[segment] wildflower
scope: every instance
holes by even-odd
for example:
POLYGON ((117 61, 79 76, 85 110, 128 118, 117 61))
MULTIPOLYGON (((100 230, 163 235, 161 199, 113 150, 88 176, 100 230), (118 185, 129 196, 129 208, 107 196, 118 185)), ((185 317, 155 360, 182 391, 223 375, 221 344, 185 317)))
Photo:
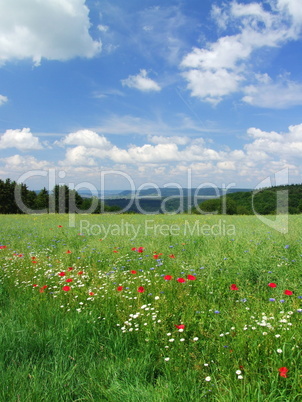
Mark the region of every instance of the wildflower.
POLYGON ((66 273, 64 272, 60 272, 58 275, 62 277, 66 275, 66 273))
POLYGON ((181 328, 182 330, 186 327, 185 326, 184 324, 179 324, 181 325, 175 325, 176 328, 180 330, 181 328))
POLYGON ((73 281, 73 279, 69 278, 65 280, 67 281, 65 282, 69 283, 73 281))
POLYGON ((137 290, 140 294, 141 293, 145 292, 145 290, 143 286, 139 286, 137 290))
POLYGON ((63 286, 62 289, 64 291, 70 291, 71 289, 71 287, 66 285, 67 286, 63 286))
POLYGON ((79 271, 78 274, 78 275, 82 275, 83 273, 83 271, 79 271))
POLYGON ((187 277, 188 280, 196 280, 196 277, 193 275, 188 274, 187 277))
POLYGON ((285 296, 286 295, 292 295, 293 293, 293 292, 287 289, 284 291, 285 296))
POLYGON ((144 247, 139 247, 137 250, 138 253, 143 253, 144 249, 144 247))
POLYGON ((169 357, 165 357, 164 359, 165 361, 169 361, 171 359, 169 357))
POLYGON ((278 369, 279 373, 280 376, 286 378, 287 378, 287 374, 288 370, 286 367, 282 367, 278 369))
POLYGON ((278 350, 277 348, 277 353, 282 353, 283 351, 283 350, 279 348, 278 350))
POLYGON ((236 284, 232 284, 230 287, 230 290, 239 290, 239 289, 236 284))
POLYGON ((243 376, 242 375, 238 375, 238 377, 237 378, 241 380, 242 378, 243 380, 243 376))
POLYGON ((194 341, 198 341, 200 339, 198 337, 194 337, 193 340, 194 341))
POLYGON ((179 278, 178 277, 177 282, 181 283, 185 283, 183 282, 187 281, 183 278, 179 278))
POLYGON ((94 292, 89 292, 89 294, 90 296, 94 296, 94 292))
POLYGON ((174 259, 175 257, 175 255, 174 254, 170 254, 169 257, 170 258, 174 259))
POLYGON ((268 283, 268 286, 272 288, 276 288, 277 286, 277 284, 275 283, 268 283))
POLYGON ((164 278, 166 280, 171 280, 173 277, 170 275, 165 275, 164 278))
POLYGON ((211 377, 209 376, 208 375, 205 379, 205 381, 209 382, 210 380, 211 382, 211 377))
POLYGON ((68 271, 72 271, 73 269, 73 267, 68 267, 68 271))
POLYGON ((131 270, 130 273, 132 274, 136 274, 138 272, 135 270, 131 270))
POLYGON ((69 250, 67 250, 66 253, 68 254, 73 253, 69 250))
POLYGON ((269 301, 274 302, 275 300, 275 298, 270 298, 269 301))
POLYGON ((123 290, 123 286, 119 286, 115 289, 118 291, 122 291, 123 290))

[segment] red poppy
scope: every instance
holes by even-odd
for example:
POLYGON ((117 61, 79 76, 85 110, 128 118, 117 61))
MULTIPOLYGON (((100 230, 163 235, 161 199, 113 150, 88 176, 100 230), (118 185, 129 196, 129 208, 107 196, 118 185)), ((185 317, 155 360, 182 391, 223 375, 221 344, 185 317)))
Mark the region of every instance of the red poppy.
POLYGON ((73 253, 69 250, 67 250, 66 253, 68 254, 73 253))
POLYGON ((196 277, 193 275, 188 274, 187 277, 188 280, 196 280, 196 277))
POLYGON ((178 329, 184 329, 185 327, 185 325, 183 324, 179 324, 181 325, 176 325, 174 326, 178 329))
POLYGON ((73 279, 69 278, 65 280, 67 281, 65 282, 69 283, 73 281, 73 279))
POLYGON ((89 295, 92 296, 94 295, 94 292, 89 292, 89 295))
POLYGON ((67 291, 66 292, 71 290, 71 287, 66 285, 67 286, 63 286, 62 289, 63 291, 67 291))
POLYGON ((145 292, 145 290, 143 286, 139 286, 137 290, 140 294, 141 293, 145 292))
POLYGON ((33 260, 32 263, 37 263, 39 261, 33 260))
POLYGON ((64 272, 60 272, 58 275, 62 277, 66 275, 66 273, 64 272))
POLYGON ((275 283, 269 283, 268 286, 272 288, 276 288, 277 286, 277 284, 275 283))
POLYGON ((144 247, 140 247, 136 250, 140 253, 142 253, 144 251, 144 247))
POLYGON ((119 286, 115 289, 118 291, 122 291, 123 290, 123 286, 119 286))
POLYGON ((164 278, 166 280, 171 280, 173 277, 170 275, 165 275, 164 278))
POLYGON ((154 259, 158 259, 159 257, 159 255, 158 254, 154 254, 153 257, 154 259))
POLYGON ((78 274, 78 275, 82 275, 83 273, 83 271, 79 271, 78 274))
POLYGON ((132 274, 136 274, 138 272, 135 270, 131 270, 130 273, 132 274))
POLYGON ((282 367, 278 369, 279 373, 280 376, 286 378, 287 378, 287 374, 288 370, 286 367, 282 367))
POLYGON ((180 283, 184 283, 186 280, 183 278, 178 278, 176 281, 180 283))
POLYGON ((114 253, 118 253, 118 251, 117 250, 113 250, 114 253))
POLYGON ((4 245, 2 245, 1 244, 0 249, 4 249, 8 247, 4 245))
POLYGON ((58 225, 58 228, 62 228, 63 226, 62 225, 58 225))
POLYGON ((49 286, 45 285, 43 286, 39 289, 40 294, 41 293, 44 293, 44 290, 49 286))
POLYGON ((293 292, 289 290, 285 290, 284 293, 286 295, 293 295, 293 292))
POLYGON ((73 267, 68 267, 68 271, 72 271, 73 269, 73 267))
POLYGON ((34 256, 30 258, 33 260, 35 260, 37 258, 34 256))
POLYGON ((136 247, 134 247, 130 249, 133 251, 137 251, 136 247))
POLYGON ((36 284, 31 285, 34 287, 35 287, 39 286, 36 284))
POLYGON ((170 254, 169 257, 173 259, 175 258, 175 255, 174 254, 170 254))
POLYGON ((230 287, 230 290, 239 290, 239 289, 236 284, 232 284, 230 287))

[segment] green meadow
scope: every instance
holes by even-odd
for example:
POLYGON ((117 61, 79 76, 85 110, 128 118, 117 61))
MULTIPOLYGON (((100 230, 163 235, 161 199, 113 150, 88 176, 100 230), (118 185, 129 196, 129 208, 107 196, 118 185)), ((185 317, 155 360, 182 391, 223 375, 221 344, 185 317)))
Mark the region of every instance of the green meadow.
POLYGON ((127 401, 131 402, 190 401, 302 401, 302 215, 288 216, 288 225, 278 231, 263 223, 256 216, 180 215, 0 215, 0 362, 1 368, 0 401, 127 401))

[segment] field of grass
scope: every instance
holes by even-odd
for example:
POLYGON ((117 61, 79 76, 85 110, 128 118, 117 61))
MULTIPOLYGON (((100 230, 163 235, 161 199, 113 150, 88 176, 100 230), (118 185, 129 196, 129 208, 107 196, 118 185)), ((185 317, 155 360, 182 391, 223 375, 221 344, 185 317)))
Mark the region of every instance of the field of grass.
POLYGON ((1 368, 0 401, 134 401, 146 402, 175 401, 302 401, 302 216, 289 216, 289 233, 280 233, 261 223, 255 216, 121 215, 77 215, 74 223, 67 215, 1 216, 0 221, 0 362, 1 368))

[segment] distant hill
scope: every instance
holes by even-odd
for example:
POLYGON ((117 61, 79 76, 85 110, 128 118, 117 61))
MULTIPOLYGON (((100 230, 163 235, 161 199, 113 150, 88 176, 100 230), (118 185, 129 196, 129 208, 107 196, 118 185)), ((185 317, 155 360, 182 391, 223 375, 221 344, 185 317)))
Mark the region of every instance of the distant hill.
MULTIPOLYGON (((140 197, 149 197, 151 196, 165 198, 171 196, 187 197, 191 195, 192 197, 195 195, 201 197, 209 196, 214 197, 218 195, 223 195, 224 190, 221 188, 207 187, 196 189, 198 188, 181 188, 181 189, 174 187, 161 187, 156 190, 154 187, 150 188, 144 189, 140 191, 133 192, 130 190, 126 190, 122 191, 115 196, 123 198, 140 197)), ((237 192, 252 191, 249 189, 235 188, 231 188, 226 192, 231 193, 237 192)))
POLYGON ((199 210, 194 211, 199 214, 201 209, 204 212, 211 212, 233 214, 252 214, 257 213, 262 215, 271 214, 282 213, 297 214, 302 213, 302 184, 292 184, 288 185, 276 186, 268 188, 264 188, 259 190, 230 193, 226 195, 225 200, 222 198, 206 200, 199 205, 199 210))
MULTIPOLYGON (((169 187, 165 188, 159 188, 157 193, 155 188, 150 188, 137 192, 132 192, 128 190, 123 191, 113 197, 105 197, 104 202, 106 206, 117 206, 126 212, 131 213, 180 213, 189 211, 198 203, 218 197, 224 193, 223 189, 210 187, 202 188, 198 189, 194 188, 190 189, 184 188, 185 189, 172 188, 169 187)), ((232 188, 228 190, 231 193, 249 191, 251 190, 232 188)))

